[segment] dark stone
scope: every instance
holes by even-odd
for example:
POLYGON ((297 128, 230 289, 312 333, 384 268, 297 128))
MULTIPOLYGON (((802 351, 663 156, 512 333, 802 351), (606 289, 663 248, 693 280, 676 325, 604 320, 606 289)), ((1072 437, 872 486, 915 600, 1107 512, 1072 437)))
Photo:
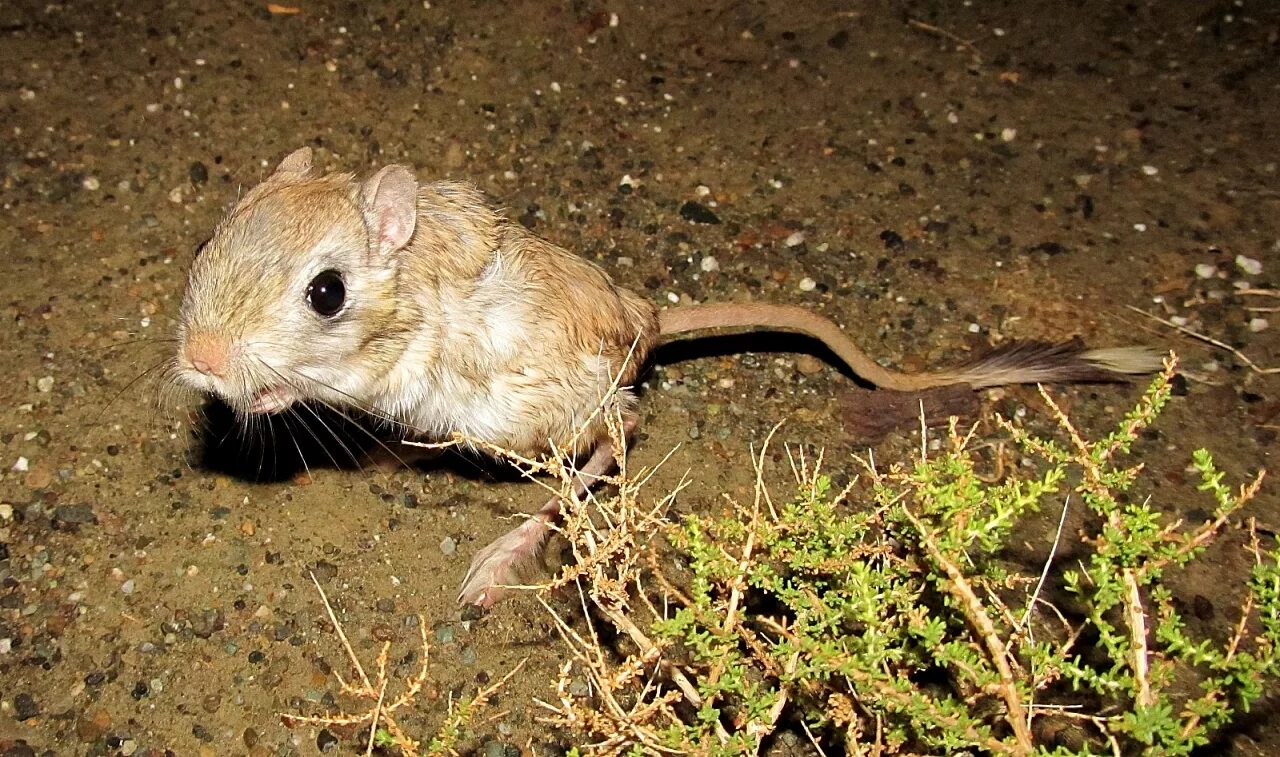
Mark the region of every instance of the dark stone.
POLYGON ((840 30, 830 37, 827 41, 828 46, 837 50, 841 50, 846 47, 851 36, 847 30, 840 30))
POLYGON ((97 524, 97 519, 90 506, 82 504, 70 504, 57 506, 52 515, 53 527, 57 529, 70 529, 85 524, 97 524))
POLYGON ((22 721, 38 716, 41 712, 38 704, 32 695, 24 692, 15 696, 13 702, 15 719, 22 721))
POLYGON ((196 161, 191 164, 189 168, 189 176, 192 183, 196 185, 200 185, 206 183, 209 177, 207 168, 202 162, 196 161))
POLYGON ((1042 252, 1048 255, 1057 255, 1068 251, 1066 247, 1057 242, 1049 241, 1051 242, 1044 242, 1029 248, 1028 252, 1042 252))
POLYGON ((335 750, 338 746, 339 742, 338 738, 331 732, 327 729, 322 729, 318 735, 316 741, 317 748, 322 752, 327 752, 335 750))
POLYGON ((320 560, 315 563, 312 568, 312 572, 317 580, 323 582, 327 582, 336 577, 338 571, 337 566, 328 561, 320 560))
POLYGON ((687 201, 679 208, 679 214, 686 220, 692 223, 699 224, 717 224, 721 223, 719 217, 712 211, 704 205, 700 203, 692 201, 687 201))
POLYGON ((905 246, 905 240, 896 232, 892 230, 885 230, 880 233, 879 237, 883 242, 886 249, 897 250, 902 250, 905 246))

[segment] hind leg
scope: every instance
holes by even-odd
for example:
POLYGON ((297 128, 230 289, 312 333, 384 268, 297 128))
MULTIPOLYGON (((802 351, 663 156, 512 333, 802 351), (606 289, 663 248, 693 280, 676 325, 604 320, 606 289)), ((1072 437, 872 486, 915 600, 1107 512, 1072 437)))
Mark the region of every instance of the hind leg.
MULTIPOLYGON (((460 603, 490 607, 505 594, 504 586, 515 582, 518 569, 537 555, 550 530, 550 524, 560 513, 561 497, 552 498, 536 513, 519 526, 488 545, 474 556, 457 598, 460 603)), ((579 473, 575 485, 575 491, 580 498, 603 476, 615 467, 615 450, 611 440, 607 435, 598 441, 590 457, 579 473)), ((629 437, 639 418, 629 413, 623 420, 624 439, 629 437)))

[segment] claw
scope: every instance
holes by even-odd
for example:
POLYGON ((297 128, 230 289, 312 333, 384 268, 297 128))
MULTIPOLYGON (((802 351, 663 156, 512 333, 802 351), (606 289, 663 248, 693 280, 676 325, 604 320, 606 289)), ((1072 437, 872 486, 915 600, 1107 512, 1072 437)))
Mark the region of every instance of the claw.
POLYGON ((460 604, 474 604, 484 608, 489 608, 507 594, 507 588, 516 583, 520 568, 536 556, 547 532, 547 522, 541 517, 535 516, 482 549, 474 557, 463 581, 457 599, 460 604))

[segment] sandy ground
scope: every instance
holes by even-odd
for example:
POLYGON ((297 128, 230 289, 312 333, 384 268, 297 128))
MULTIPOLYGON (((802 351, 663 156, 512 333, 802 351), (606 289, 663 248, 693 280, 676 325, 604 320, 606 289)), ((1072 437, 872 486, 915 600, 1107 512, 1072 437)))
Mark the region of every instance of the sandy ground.
MULTIPOLYGON (((351 470, 315 453, 303 474, 290 443, 195 435, 188 405, 163 404, 148 371, 166 357, 187 263, 224 208, 291 149, 310 144, 326 168, 365 172, 390 162, 477 183, 522 224, 601 263, 619 281, 659 303, 751 299, 802 304, 839 319, 868 350, 898 366, 922 370, 1008 338, 1082 336, 1096 344, 1135 342, 1178 348, 1193 379, 1145 443, 1155 498, 1173 514, 1200 519, 1208 506, 1184 484, 1189 451, 1208 445, 1235 478, 1269 465, 1280 421, 1280 385, 1231 354, 1181 337, 1127 307, 1178 318, 1268 366, 1276 359, 1280 316, 1247 310, 1280 302, 1238 291, 1280 283, 1280 181, 1275 150, 1280 109, 1280 5, 1267 2, 1025 2, 704 2, 699 4, 302 2, 297 15, 271 14, 263 3, 53 3, 13 0, 0 4, 0 297, 0 358, 10 379, 0 385, 0 737, 7 754, 289 754, 361 750, 356 733, 284 728, 279 712, 315 712, 334 702, 330 666, 347 669, 307 571, 317 574, 366 660, 390 638, 397 673, 412 672, 419 614, 434 645, 430 684, 409 724, 426 734, 446 705, 530 659, 472 745, 490 756, 565 745, 536 721, 530 697, 545 696, 560 657, 548 617, 527 596, 476 620, 452 602, 470 554, 539 503, 539 489, 452 458, 420 471, 351 470)), ((675 353, 650 376, 635 461, 649 465, 681 443, 656 487, 694 479, 681 508, 709 506, 750 483, 747 448, 783 417, 785 440, 823 446, 836 475, 853 474, 859 445, 842 428, 838 395, 849 379, 815 361, 785 351, 738 353, 675 353)), ((1200 632, 1219 632, 1235 621, 1246 559, 1235 531, 1178 585, 1200 632)), ((1058 390, 1085 427, 1097 429, 1137 396, 1134 386, 1058 390)), ((1240 755, 1280 751, 1266 708, 1225 740, 1240 755)), ((1036 409, 1034 391, 1013 388, 988 398, 987 410, 1036 409)), ((347 429, 323 452, 342 464, 362 437, 347 429)), ((1271 487, 1251 513, 1280 528, 1280 504, 1271 487)), ((910 434, 895 435, 877 450, 882 461, 912 449, 910 434)), ((1043 555, 1044 533, 1027 550, 1043 555)))

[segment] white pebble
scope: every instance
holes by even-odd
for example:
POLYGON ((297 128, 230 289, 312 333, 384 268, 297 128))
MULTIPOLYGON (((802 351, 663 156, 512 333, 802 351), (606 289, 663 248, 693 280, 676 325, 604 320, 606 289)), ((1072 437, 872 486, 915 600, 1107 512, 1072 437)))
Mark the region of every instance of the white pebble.
POLYGON ((784 241, 786 247, 790 248, 798 246, 805 241, 805 234, 801 231, 796 231, 789 235, 784 241))
POLYGON ((1171 316, 1169 320, 1172 323, 1177 326, 1184 327, 1189 323, 1189 318, 1182 316, 1171 316))
POLYGON ((439 544, 440 551, 446 556, 450 556, 454 554, 456 550, 456 541, 451 537, 445 537, 439 544))
POLYGON ((16 461, 12 469, 17 472, 25 472, 29 470, 29 460, 25 457, 19 457, 16 461))
POLYGON ((182 203, 183 199, 183 188, 180 186, 172 189, 168 194, 169 201, 176 204, 182 203))
POLYGON ((1001 133, 1001 139, 1005 142, 1010 142, 1017 138, 1017 130, 1013 128, 1004 128, 1001 133))
POLYGON ((1134 230, 1140 232, 1144 232, 1148 229, 1145 223, 1135 223, 1133 226, 1134 230))
POLYGON ((636 187, 640 185, 640 182, 628 174, 625 174, 619 181, 619 186, 636 187))
POLYGON ((679 295, 673 292, 667 292, 667 300, 673 304, 678 304, 680 300, 679 295))
POLYGON ((799 281, 798 286, 801 291, 813 291, 817 285, 815 280, 809 277, 804 277, 799 281))
POLYGON ((695 194, 700 198, 705 197, 711 194, 710 188, 704 185, 698 185, 695 189, 695 194))
POLYGON ((0 520, 8 521, 12 519, 14 510, 12 505, 7 503, 0 503, 0 520))
POLYGON ((100 187, 100 183, 99 179, 93 176, 88 176, 83 179, 81 184, 83 188, 88 191, 97 191, 100 187))
POLYGON ((1256 317, 1249 320, 1249 327, 1250 331, 1256 333, 1266 330, 1270 325, 1266 318, 1256 317))
POLYGON ((135 579, 130 579, 123 582, 120 588, 123 593, 128 594, 132 594, 136 588, 135 579))
POLYGON ((561 85, 557 82, 553 81, 550 85, 551 90, 556 93, 561 93, 561 85))
POLYGON ((1261 273, 1263 268, 1261 262, 1255 259, 1247 257, 1243 255, 1237 255, 1235 259, 1236 265, 1247 274, 1252 275, 1257 275, 1261 273))
POLYGON ((1198 278, 1207 279, 1216 277, 1218 272, 1217 266, 1212 264, 1203 263, 1195 266, 1195 272, 1198 278))
POLYGON ((51 391, 54 385, 54 378, 51 376, 45 376, 37 379, 36 384, 38 390, 43 393, 47 393, 51 391))
POLYGON ((1159 169, 1157 167, 1149 165, 1144 165, 1141 170, 1145 175, 1152 176, 1159 174, 1159 169))
POLYGON ((634 258, 627 256, 620 256, 615 261, 618 266, 623 267, 632 267, 634 264, 634 258))
POLYGON ((967 330, 971 333, 978 333, 982 330, 978 323, 970 323, 967 330))
POLYGON ((711 272, 720 270, 720 265, 717 259, 713 256, 708 255, 708 256, 703 257, 700 263, 700 267, 703 272, 711 272))

